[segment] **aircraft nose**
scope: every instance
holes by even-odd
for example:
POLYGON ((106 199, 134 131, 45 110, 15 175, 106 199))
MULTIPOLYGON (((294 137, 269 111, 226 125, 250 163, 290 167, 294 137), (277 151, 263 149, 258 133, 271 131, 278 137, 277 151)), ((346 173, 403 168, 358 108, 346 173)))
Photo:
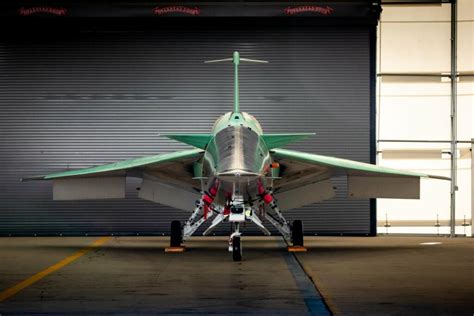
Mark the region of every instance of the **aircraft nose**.
POLYGON ((260 156, 256 155, 259 147, 259 136, 253 131, 251 129, 239 126, 231 126, 224 129, 217 134, 215 138, 217 150, 218 163, 217 174, 222 174, 222 176, 230 176, 234 177, 238 174, 242 177, 246 177, 253 176, 260 171, 259 166, 261 165, 260 156))

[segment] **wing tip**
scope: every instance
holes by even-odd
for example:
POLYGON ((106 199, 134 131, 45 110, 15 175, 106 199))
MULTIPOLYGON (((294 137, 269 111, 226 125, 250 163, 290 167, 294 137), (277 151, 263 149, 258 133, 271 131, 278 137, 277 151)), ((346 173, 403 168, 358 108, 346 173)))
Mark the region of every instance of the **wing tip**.
POLYGON ((427 178, 433 179, 444 180, 450 181, 453 180, 449 177, 434 175, 426 175, 427 178))

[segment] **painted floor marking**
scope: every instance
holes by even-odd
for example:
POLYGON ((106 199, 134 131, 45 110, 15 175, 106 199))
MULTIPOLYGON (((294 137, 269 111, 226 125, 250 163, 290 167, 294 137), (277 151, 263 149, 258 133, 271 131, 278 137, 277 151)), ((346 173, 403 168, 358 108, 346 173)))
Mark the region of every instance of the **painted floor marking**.
POLYGON ((13 296, 24 289, 42 279, 52 273, 71 263, 90 251, 106 243, 112 237, 106 236, 108 237, 103 237, 96 240, 91 244, 51 266, 39 272, 4 291, 0 292, 0 302, 2 302, 13 296))
POLYGON ((309 277, 308 277, 293 253, 285 251, 283 254, 285 260, 298 288, 302 295, 305 303, 308 310, 309 315, 316 316, 328 316, 332 315, 331 311, 327 307, 322 297, 309 277))

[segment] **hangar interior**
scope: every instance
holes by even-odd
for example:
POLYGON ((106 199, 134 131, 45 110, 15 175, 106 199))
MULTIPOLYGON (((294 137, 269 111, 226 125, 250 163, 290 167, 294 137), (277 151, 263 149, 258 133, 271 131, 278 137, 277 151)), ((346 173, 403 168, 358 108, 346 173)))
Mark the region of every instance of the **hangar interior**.
POLYGON ((473 74, 474 0, 423 0, 205 1, 103 1, 66 1, 32 0, 0 2, 0 210, 0 315, 226 315, 471 315, 474 310, 473 251, 472 231, 474 175, 472 144, 474 137, 474 91, 473 74), (243 57, 268 60, 268 64, 241 64, 241 109, 257 117, 266 132, 314 132, 318 134, 285 148, 345 158, 378 165, 448 177, 456 176, 454 182, 423 178, 420 200, 384 199, 348 200, 346 179, 335 180, 336 198, 287 212, 285 217, 304 220, 305 247, 294 249, 277 234, 263 238, 252 224, 244 229, 244 260, 234 263, 229 255, 229 227, 224 226, 213 236, 193 236, 177 253, 169 252, 170 220, 185 220, 190 213, 137 198, 140 179, 126 179, 126 200, 54 201, 51 181, 18 181, 22 178, 191 148, 158 135, 173 132, 207 133, 219 115, 232 110, 232 67, 225 64, 203 64, 205 60, 227 58, 237 49, 243 57))
MULTIPOLYGON (((288 132, 297 126, 300 132, 316 132, 317 136, 288 147, 397 168, 450 176, 451 108, 451 4, 444 1, 422 1, 415 4, 404 1, 385 1, 378 25, 376 13, 361 15, 355 1, 351 18, 333 17, 330 25, 304 17, 290 23, 253 21, 250 26, 235 28, 236 22, 219 22, 222 28, 214 29, 214 22, 200 22, 191 29, 181 24, 163 20, 159 25, 136 21, 125 26, 119 23, 81 23, 81 27, 70 27, 66 38, 41 22, 37 31, 17 29, 14 33, 5 33, 2 42, 2 111, 0 116, 3 132, 1 153, 3 180, 1 194, 3 208, 0 234, 8 236, 109 234, 128 235, 169 234, 168 222, 174 219, 184 220, 188 213, 137 199, 138 179, 127 182, 127 201, 51 202, 50 183, 18 183, 19 178, 52 171, 80 168, 130 158, 182 149, 187 146, 158 136, 168 132, 207 132, 217 116, 230 109, 232 76, 226 66, 206 66, 201 62, 238 49, 248 56, 270 59, 269 65, 243 65, 241 77, 243 107, 262 121, 263 127, 267 132, 288 132), (371 75, 371 67, 376 67, 376 80, 371 75)), ((443 181, 423 180, 420 200, 380 199, 376 202, 347 200, 346 183, 343 179, 334 184, 338 187, 336 199, 292 211, 288 216, 305 220, 307 235, 367 235, 401 233, 446 234, 450 232, 451 213, 450 184, 443 181)), ((460 0, 457 4, 457 122, 456 131, 457 153, 455 211, 456 234, 472 235, 473 189, 472 147, 473 119, 472 1, 460 0)), ((250 234, 259 234, 255 227, 251 226, 246 229, 250 234)))
MULTIPOLYGON (((56 235, 169 235, 169 222, 188 218, 188 212, 139 199, 137 192, 141 180, 128 179, 126 200, 82 201, 52 201, 52 182, 19 182, 17 179, 61 170, 78 169, 138 157, 192 148, 158 135, 185 132, 208 133, 215 120, 232 108, 232 66, 204 64, 203 61, 228 57, 234 51, 239 51, 243 57, 269 60, 268 64, 242 64, 240 73, 241 101, 243 110, 257 117, 266 133, 314 132, 318 135, 286 147, 366 162, 375 162, 375 73, 370 70, 375 68, 376 25, 379 11, 366 9, 368 1, 357 1, 352 4, 335 4, 334 15, 326 18, 330 25, 304 15, 290 20, 252 19, 241 16, 229 21, 204 18, 191 26, 180 22, 188 17, 170 17, 162 21, 133 20, 126 24, 112 20, 105 22, 87 21, 79 25, 63 23, 64 32, 54 33, 54 20, 14 34, 4 34, 3 40, 1 122, 4 131, 1 150, 3 181, 0 195, 3 209, 0 233, 7 236, 56 235)), ((375 235, 375 201, 347 199, 347 184, 345 179, 336 179, 333 184, 338 188, 334 199, 288 212, 288 218, 304 220, 306 233, 312 235, 375 235)), ((261 233, 251 224, 245 231, 250 234, 261 233)), ((215 234, 227 234, 228 228, 224 227, 215 234)))

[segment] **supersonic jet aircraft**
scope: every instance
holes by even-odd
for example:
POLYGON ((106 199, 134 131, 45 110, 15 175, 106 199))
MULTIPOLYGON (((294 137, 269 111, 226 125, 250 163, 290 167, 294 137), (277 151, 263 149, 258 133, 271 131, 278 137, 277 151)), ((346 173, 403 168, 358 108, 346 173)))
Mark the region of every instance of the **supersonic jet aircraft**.
POLYGON ((23 180, 53 180, 53 200, 109 199, 107 198, 125 198, 125 180, 126 176, 143 178, 138 197, 183 210, 193 210, 189 218, 183 225, 178 221, 171 221, 170 247, 179 247, 206 221, 214 217, 209 227, 203 234, 207 235, 221 222, 231 222, 233 231, 229 239, 229 249, 235 261, 240 261, 242 257, 240 224, 246 221, 254 222, 266 236, 271 234, 262 224, 265 219, 274 226, 286 240, 296 246, 303 246, 303 225, 299 219, 290 224, 281 212, 334 197, 335 192, 330 179, 335 176, 347 176, 349 196, 353 198, 419 198, 420 188, 420 178, 448 178, 386 168, 370 164, 332 157, 283 149, 282 146, 311 135, 307 133, 275 134, 264 134, 256 118, 239 109, 238 65, 240 61, 267 63, 264 61, 240 58, 238 52, 234 52, 233 58, 209 61, 216 62, 232 61, 234 65, 234 109, 218 118, 209 134, 169 134, 164 136, 191 145, 194 149, 138 158, 79 170, 69 170, 23 180))

